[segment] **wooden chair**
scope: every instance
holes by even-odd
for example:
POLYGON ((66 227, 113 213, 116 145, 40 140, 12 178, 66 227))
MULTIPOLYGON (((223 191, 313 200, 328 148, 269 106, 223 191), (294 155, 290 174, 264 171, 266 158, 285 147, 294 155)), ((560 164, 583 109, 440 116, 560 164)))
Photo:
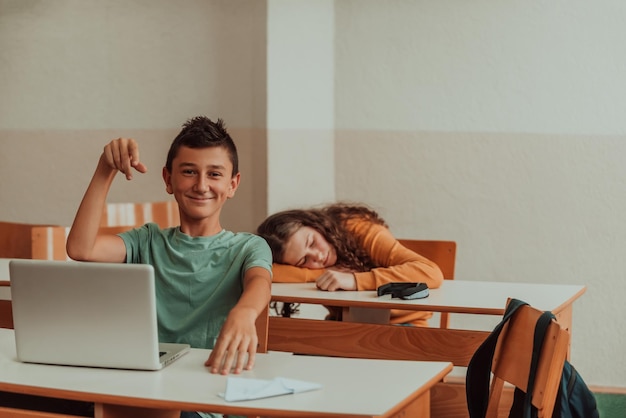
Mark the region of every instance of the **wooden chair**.
MULTIPOLYGON (((131 228, 138 227, 149 222, 156 222, 162 229, 179 225, 179 217, 178 206, 175 200, 167 201, 135 203, 106 203, 100 224, 100 231, 113 234, 123 232, 131 228)), ((65 245, 70 227, 34 225, 27 234, 30 238, 30 252, 28 257, 15 257, 20 258, 47 259, 52 260, 66 260, 70 258, 66 255, 65 245)))
POLYGON ((51 225, 7 222, 0 222, 0 258, 32 258, 32 248, 30 239, 33 228, 50 226, 51 225))
MULTIPOLYGON (((71 227, 55 226, 41 226, 32 228, 30 240, 31 248, 31 259, 56 260, 69 260, 66 250, 67 237, 71 227)), ((115 234, 129 230, 133 226, 111 226, 109 227, 100 227, 100 231, 106 233, 115 234)))
MULTIPOLYGON (((456 251, 456 242, 452 241, 424 240, 404 239, 397 240, 407 248, 425 257, 434 262, 438 265, 442 272, 445 280, 453 280, 454 278, 456 251)), ((449 313, 440 313, 440 328, 448 328, 449 324, 449 313)))
POLYGON ((130 203, 106 203, 100 225, 101 227, 124 226, 140 226, 149 222, 155 222, 162 228, 174 227, 180 224, 179 212, 176 200, 169 200, 165 201, 130 203))
MULTIPOLYGON (((536 322, 543 312, 527 305, 519 308, 511 319, 504 327, 498 339, 491 369, 493 376, 490 389, 486 418, 495 418, 506 415, 510 408, 510 402, 501 402, 504 385, 508 383, 526 392, 533 349, 533 342, 536 322)), ((551 417, 555 404, 565 360, 567 355, 569 343, 569 333, 559 325, 556 321, 552 321, 549 325, 539 359, 531 403, 538 409, 538 418, 546 418, 551 417)))
MULTIPOLYGON (((124 230, 151 222, 155 222, 162 228, 172 227, 180 225, 178 206, 175 200, 168 201, 133 203, 106 203, 100 224, 101 227, 126 227, 124 230)), ((0 258, 30 258, 63 259, 64 249, 59 245, 54 246, 55 253, 42 256, 41 248, 36 248, 37 256, 33 257, 33 240, 37 240, 37 245, 42 245, 41 236, 45 236, 56 244, 63 234, 60 229, 56 229, 53 235, 49 232, 43 232, 40 228, 49 227, 64 228, 57 225, 8 222, 0 222, 0 258)))

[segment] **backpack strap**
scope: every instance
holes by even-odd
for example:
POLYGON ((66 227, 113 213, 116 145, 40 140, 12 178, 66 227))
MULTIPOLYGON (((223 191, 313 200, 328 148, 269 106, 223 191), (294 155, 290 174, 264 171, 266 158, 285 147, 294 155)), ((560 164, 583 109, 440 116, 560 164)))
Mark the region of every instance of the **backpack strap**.
POLYGON ((529 304, 517 299, 511 299, 508 304, 504 315, 501 321, 494 329, 476 351, 472 357, 468 365, 466 377, 466 396, 469 414, 470 418, 484 418, 486 412, 489 399, 489 393, 491 369, 495 349, 497 341, 503 327, 520 307, 529 304))

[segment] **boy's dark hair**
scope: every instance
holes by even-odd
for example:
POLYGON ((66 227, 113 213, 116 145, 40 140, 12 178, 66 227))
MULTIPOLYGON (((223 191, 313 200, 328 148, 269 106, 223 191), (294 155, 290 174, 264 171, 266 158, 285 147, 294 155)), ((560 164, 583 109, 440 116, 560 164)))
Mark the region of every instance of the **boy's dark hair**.
POLYGON ((215 123, 205 116, 197 116, 190 119, 184 124, 182 129, 172 143, 168 153, 165 167, 171 173, 173 160, 176 156, 181 146, 193 148, 222 147, 226 149, 228 153, 233 167, 232 176, 238 174, 238 156, 236 147, 233 140, 227 132, 225 124, 220 117, 215 123))

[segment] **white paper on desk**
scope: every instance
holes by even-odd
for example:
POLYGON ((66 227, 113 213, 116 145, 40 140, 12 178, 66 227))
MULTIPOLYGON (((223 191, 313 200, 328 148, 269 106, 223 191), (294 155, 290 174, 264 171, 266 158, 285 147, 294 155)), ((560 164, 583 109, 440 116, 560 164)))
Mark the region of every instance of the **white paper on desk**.
POLYGON ((242 377, 227 377, 226 388, 226 392, 220 395, 227 401, 231 402, 249 400, 298 393, 322 388, 321 384, 314 383, 279 377, 270 380, 246 378, 242 377))

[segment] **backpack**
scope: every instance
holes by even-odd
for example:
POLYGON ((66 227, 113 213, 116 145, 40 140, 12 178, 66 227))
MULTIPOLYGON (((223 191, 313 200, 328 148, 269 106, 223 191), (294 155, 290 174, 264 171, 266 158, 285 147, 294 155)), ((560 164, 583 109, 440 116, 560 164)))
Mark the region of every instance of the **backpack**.
POLYGON ((562 377, 553 414, 553 418, 599 418, 599 413, 597 409, 596 399, 574 367, 566 360, 564 366, 562 377))
MULTIPOLYGON (((498 337, 502 329, 518 308, 528 303, 512 298, 501 321, 476 351, 468 365, 466 381, 466 392, 468 409, 470 418, 484 418, 488 403, 490 375, 491 366, 498 337)), ((564 364, 563 371, 552 418, 599 418, 595 397, 573 366, 566 360, 564 364)), ((551 312, 544 312, 538 320, 535 330, 533 345, 533 352, 528 383, 528 393, 532 393, 537 365, 545 333, 554 316, 551 312)), ((537 418, 537 409, 531 405, 531 395, 524 392, 520 388, 515 388, 513 402, 508 418, 537 418)))

